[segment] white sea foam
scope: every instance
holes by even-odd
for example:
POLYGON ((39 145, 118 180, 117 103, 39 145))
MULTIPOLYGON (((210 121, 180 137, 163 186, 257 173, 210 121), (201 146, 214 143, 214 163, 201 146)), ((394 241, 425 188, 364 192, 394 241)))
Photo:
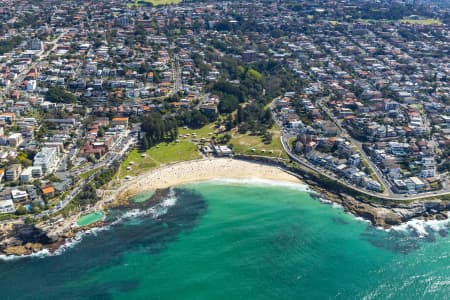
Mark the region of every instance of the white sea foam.
POLYGON ((319 201, 324 204, 328 204, 333 205, 333 202, 330 200, 325 199, 323 198, 319 198, 319 201))
POLYGON ((68 239, 66 240, 64 244, 59 247, 54 253, 49 253, 49 255, 59 255, 70 249, 74 247, 81 242, 83 238, 89 235, 93 235, 96 236, 99 232, 108 230, 111 228, 109 224, 108 226, 96 227, 89 229, 89 230, 77 232, 74 238, 68 239))
POLYGON ((371 221, 363 218, 361 217, 355 216, 355 219, 358 221, 366 223, 371 224, 371 221))
POLYGON ((442 220, 428 220, 428 221, 417 219, 413 219, 403 224, 396 226, 394 226, 386 231, 408 232, 412 232, 418 235, 419 237, 424 238, 430 234, 434 232, 438 232, 444 230, 450 230, 450 219, 442 220))
POLYGON ((284 181, 279 181, 267 179, 253 178, 244 178, 240 179, 232 178, 222 178, 218 179, 214 179, 207 181, 215 184, 232 185, 243 185, 264 186, 283 187, 295 190, 312 192, 307 185, 299 183, 288 182, 284 181))
POLYGON ((343 206, 340 204, 333 202, 332 205, 333 208, 342 209, 343 209, 343 206))
MULTIPOLYGON (((428 236, 432 233, 441 231, 450 230, 450 218, 445 220, 427 220, 414 219, 407 222, 387 229, 380 227, 376 227, 377 229, 389 232, 392 231, 402 232, 413 233, 420 237, 420 238, 424 238, 428 236)), ((329 204, 331 203, 332 208, 343 209, 343 206, 337 203, 328 200, 323 198, 318 198, 321 203, 329 204)), ((353 216, 355 220, 371 224, 371 221, 361 217, 355 215, 350 212, 346 212, 353 216)))
POLYGON ((23 256, 13 255, 3 255, 5 254, 0 255, 0 260, 7 261, 11 261, 19 259, 25 257, 34 257, 43 258, 51 255, 50 251, 47 249, 43 249, 39 251, 28 255, 23 256))
POLYGON ((170 190, 168 197, 156 205, 145 210, 134 209, 126 212, 108 226, 96 227, 76 233, 75 238, 66 239, 65 243, 52 253, 47 248, 40 251, 27 255, 20 256, 16 255, 0 255, 0 260, 9 261, 27 257, 35 257, 42 258, 50 256, 60 255, 69 249, 74 247, 81 242, 83 238, 89 235, 93 235, 96 236, 99 232, 109 230, 114 225, 121 223, 126 220, 139 217, 150 216, 155 219, 167 213, 168 209, 176 204, 177 199, 173 190, 170 190))

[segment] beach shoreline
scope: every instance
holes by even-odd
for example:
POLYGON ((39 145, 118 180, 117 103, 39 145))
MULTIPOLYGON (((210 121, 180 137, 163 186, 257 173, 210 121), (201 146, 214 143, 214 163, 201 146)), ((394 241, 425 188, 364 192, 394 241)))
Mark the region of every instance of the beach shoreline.
POLYGON ((141 192, 178 186, 183 184, 221 179, 261 179, 302 184, 311 192, 315 192, 320 197, 341 205, 345 211, 369 221, 373 226, 386 229, 403 224, 411 220, 419 218, 426 220, 443 220, 448 219, 449 204, 441 201, 419 202, 408 204, 401 203, 383 204, 369 202, 351 194, 328 189, 319 182, 313 179, 306 174, 300 174, 287 168, 280 162, 265 158, 256 158, 241 157, 237 158, 208 158, 171 164, 145 173, 122 185, 108 200, 104 200, 104 203, 111 203, 115 202, 120 205, 125 204, 133 196, 141 192))
POLYGON ((164 165, 156 169, 147 171, 129 180, 121 178, 118 188, 105 190, 100 200, 86 211, 71 215, 53 222, 48 220, 32 225, 22 225, 20 231, 33 231, 32 241, 17 239, 15 230, 12 225, 4 232, 0 252, 9 256, 24 256, 44 250, 54 252, 60 247, 75 237, 78 232, 86 231, 96 227, 101 227, 105 225, 104 220, 82 227, 76 224, 80 216, 95 211, 104 211, 117 206, 126 207, 130 198, 138 193, 150 190, 161 190, 190 183, 208 181, 218 179, 232 179, 269 180, 275 182, 287 182, 293 184, 302 184, 303 182, 297 177, 287 173, 279 167, 259 162, 251 162, 227 158, 204 158, 196 160, 187 161, 164 165), (36 234, 43 238, 36 241, 36 234), (52 242, 44 243, 47 239, 52 242))
MULTIPOLYGON (((226 181, 231 179, 233 183, 240 183, 245 184, 255 182, 304 185, 305 191, 312 192, 320 199, 326 199, 325 203, 339 203, 345 211, 369 221, 373 226, 386 229, 406 222, 418 217, 427 216, 427 208, 422 205, 398 208, 366 203, 347 194, 335 193, 322 187, 319 182, 313 181, 305 175, 295 173, 272 161, 266 161, 224 158, 204 158, 202 159, 181 162, 165 165, 149 171, 130 179, 122 179, 118 183, 118 188, 105 188, 100 200, 88 210, 60 219, 56 222, 45 221, 32 226, 35 231, 34 236, 38 233, 42 235, 44 242, 47 237, 51 242, 46 243, 18 240, 14 234, 10 234, 8 239, 3 239, 0 252, 7 255, 27 255, 44 250, 55 252, 63 245, 75 237, 77 233, 87 231, 91 229, 107 225, 103 220, 84 227, 77 226, 77 220, 81 215, 94 211, 106 211, 115 207, 129 208, 131 204, 130 199, 137 194, 147 191, 160 191, 186 184, 216 180, 226 181)), ((448 217, 442 213, 442 219, 448 217)))
POLYGON ((165 165, 159 168, 148 171, 129 180, 123 179, 119 188, 112 194, 104 202, 110 201, 124 194, 129 197, 141 192, 149 190, 163 189, 189 183, 206 181, 225 178, 230 179, 262 179, 283 182, 288 182, 302 184, 303 182, 297 177, 291 174, 279 167, 259 162, 251 162, 239 159, 223 158, 205 158, 194 160, 165 165))

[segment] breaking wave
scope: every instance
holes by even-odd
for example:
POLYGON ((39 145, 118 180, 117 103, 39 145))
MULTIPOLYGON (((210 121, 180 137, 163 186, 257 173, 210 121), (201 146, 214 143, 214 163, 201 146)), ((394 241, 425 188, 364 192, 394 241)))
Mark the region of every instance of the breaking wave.
POLYGON ((391 227, 392 228, 385 230, 389 232, 391 231, 400 232, 413 233, 422 238, 428 237, 430 234, 442 232, 447 232, 450 228, 450 219, 440 220, 425 220, 413 219, 403 224, 391 227))
POLYGON ((1 254, 0 256, 0 260, 5 261, 11 261, 19 259, 26 257, 30 257, 43 258, 49 256, 53 255, 52 254, 48 249, 43 249, 39 251, 28 255, 19 256, 17 255, 9 255, 1 254))
MULTIPOLYGON (((438 233, 442 234, 447 235, 450 230, 450 218, 443 220, 429 220, 413 219, 399 225, 393 226, 387 229, 380 227, 373 227, 377 229, 388 232, 404 233, 413 234, 420 238, 424 238, 428 237, 433 234, 438 233)), ((324 204, 327 204, 336 209, 344 210, 344 207, 342 205, 326 199, 319 197, 319 201, 324 204)), ((350 212, 345 213, 352 215, 355 220, 366 223, 371 224, 371 221, 362 217, 357 216, 350 212)))
POLYGON ((62 253, 74 247, 81 242, 83 238, 92 235, 96 236, 100 232, 110 230, 115 225, 122 223, 127 220, 136 218, 149 216, 153 219, 156 219, 166 214, 169 208, 175 205, 177 200, 174 190, 170 190, 169 196, 156 205, 144 210, 135 209, 127 211, 109 224, 101 227, 96 227, 83 231, 77 232, 74 238, 69 238, 57 249, 53 252, 50 252, 47 248, 28 255, 0 255, 0 260, 6 261, 10 261, 27 257, 42 258, 64 254, 62 253))
POLYGON ((295 190, 301 191, 312 192, 308 186, 304 184, 283 181, 279 181, 267 179, 253 178, 244 178, 240 179, 230 178, 222 178, 218 179, 214 179, 207 181, 215 184, 230 185, 243 185, 262 186, 283 187, 295 190))

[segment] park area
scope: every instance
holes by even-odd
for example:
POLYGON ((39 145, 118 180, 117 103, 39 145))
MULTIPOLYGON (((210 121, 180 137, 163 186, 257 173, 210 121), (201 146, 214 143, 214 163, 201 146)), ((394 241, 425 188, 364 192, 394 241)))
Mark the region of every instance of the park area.
MULTIPOLYGON (((201 158, 201 155, 196 144, 202 145, 207 141, 222 137, 215 133, 216 129, 214 124, 211 123, 197 129, 183 128, 179 128, 177 141, 169 143, 161 143, 145 151, 140 151, 137 149, 133 149, 122 163, 119 172, 119 178, 124 178, 127 176, 136 176, 165 164, 196 159, 201 158)), ((280 139, 280 130, 275 126, 269 130, 273 138, 269 144, 264 143, 261 136, 242 134, 235 132, 231 134, 231 139, 228 143, 233 149, 233 154, 240 154, 272 157, 279 158, 287 158, 287 154, 284 151, 280 139)))
POLYGON ((151 4, 154 6, 167 5, 174 4, 178 4, 182 2, 182 0, 133 0, 130 6, 134 6, 135 7, 140 5, 144 5, 151 4))
POLYGON ((417 25, 441 25, 442 23, 442 21, 438 19, 428 18, 426 19, 403 19, 399 21, 402 23, 417 25))
POLYGON ((201 157, 196 145, 186 141, 179 141, 181 142, 161 143, 151 148, 144 152, 134 149, 129 154, 127 158, 121 164, 118 177, 123 178, 127 176, 135 176, 164 164, 189 160, 197 159, 201 157))
POLYGON ((254 136, 247 134, 243 134, 235 133, 230 140, 230 144, 232 145, 233 151, 236 154, 255 155, 262 156, 266 156, 280 158, 287 158, 287 155, 283 149, 280 139, 280 131, 276 126, 267 131, 269 131, 272 135, 272 140, 270 144, 265 144, 260 136, 254 136))

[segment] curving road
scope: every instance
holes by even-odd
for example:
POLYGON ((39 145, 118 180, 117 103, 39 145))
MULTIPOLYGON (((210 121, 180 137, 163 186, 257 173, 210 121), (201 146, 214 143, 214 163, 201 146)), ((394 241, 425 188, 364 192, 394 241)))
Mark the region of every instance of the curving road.
MULTIPOLYGON (((388 191, 384 193, 378 193, 364 189, 349 183, 336 176, 336 175, 323 169, 313 165, 305 159, 298 156, 293 153, 290 148, 288 142, 289 137, 283 136, 283 129, 280 132, 280 139, 284 150, 290 158, 294 161, 298 163, 305 168, 316 172, 349 188, 353 190, 364 194, 370 196, 386 200, 403 201, 419 200, 424 199, 431 197, 437 197, 446 195, 450 195, 450 191, 446 189, 445 190, 422 193, 419 195, 414 196, 410 195, 398 194, 393 193, 386 183, 384 187, 388 187, 388 191)), ((273 118, 281 130, 283 127, 274 115, 272 114, 273 118)), ((373 167, 374 171, 376 172, 377 176, 381 176, 381 173, 377 167, 373 167)), ((270 104, 272 113, 273 111, 273 104, 277 98, 270 104)), ((364 156, 366 158, 365 152, 360 149, 361 152, 364 156)), ((370 158, 367 162, 371 163, 370 158)), ((355 144, 358 148, 359 150, 358 144, 355 144)), ((337 127, 341 128, 340 126, 337 127)))

